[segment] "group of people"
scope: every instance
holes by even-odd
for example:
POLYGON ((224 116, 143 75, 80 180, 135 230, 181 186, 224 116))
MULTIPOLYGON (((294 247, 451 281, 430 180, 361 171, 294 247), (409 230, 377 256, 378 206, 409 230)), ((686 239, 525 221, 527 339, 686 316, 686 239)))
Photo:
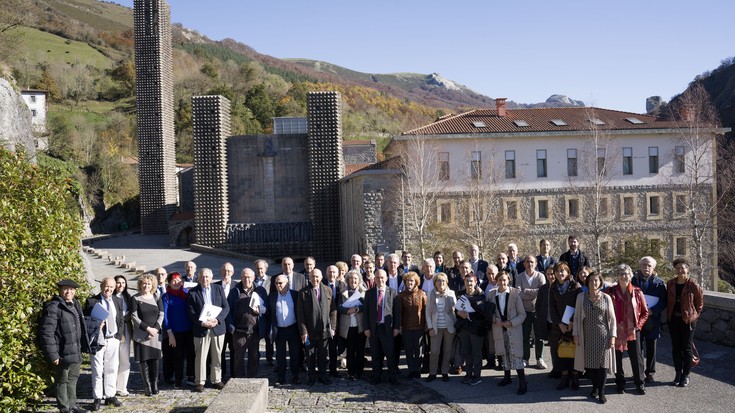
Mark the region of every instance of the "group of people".
POLYGON ((664 313, 671 333, 677 387, 688 386, 694 328, 703 305, 701 288, 690 278, 687 259, 674 259, 675 278, 666 283, 655 274, 656 260, 643 256, 636 273, 625 263, 615 268, 616 283, 606 283, 601 274, 594 272, 575 235, 568 238, 569 250, 557 259, 551 256, 548 240, 539 242, 539 255, 520 256, 514 243, 491 264, 481 258, 478 245, 469 246, 467 260, 461 251, 452 252, 453 267, 439 251, 416 267, 408 250, 400 254, 353 255, 349 261, 327 266, 323 274, 311 256, 304 261, 304 273, 295 272, 291 257, 282 258, 280 275, 269 276, 266 260, 255 260, 255 269, 243 268, 238 283, 233 282, 234 266, 226 262, 220 269, 221 280, 214 282, 211 268, 197 271, 195 262, 186 263, 183 275, 160 268, 137 279, 138 294, 129 294, 125 276, 102 279, 99 294, 89 298, 83 307, 73 298, 78 285, 70 280, 59 281, 59 295, 45 305, 39 333, 42 349, 54 367, 58 406, 62 412, 84 412, 76 403, 76 386, 82 352, 92 352, 93 412, 103 405, 121 406, 120 397, 126 397, 132 345, 147 397, 158 394, 159 362, 162 358, 163 381, 178 388, 186 384, 201 393, 208 379, 213 387, 222 389, 228 347, 230 377, 255 377, 259 373, 261 340, 265 340, 265 361, 276 368, 276 384, 288 383, 301 384, 301 371, 307 371, 307 384, 331 384, 341 368, 346 369, 348 380, 366 379, 373 384, 398 381, 400 353, 404 353, 409 378, 450 381, 449 374, 464 374, 462 384, 479 385, 483 368, 499 368, 505 372, 497 386, 512 384, 511 371, 516 370, 519 395, 529 390, 525 372, 533 349, 537 369, 548 369, 543 356, 545 340, 550 344, 551 377, 560 379, 557 389, 578 389, 581 375, 589 378, 594 386, 590 397, 604 404, 606 375, 612 372, 618 392, 626 391, 622 357, 628 352, 637 393, 645 395, 645 383, 653 382, 656 371, 656 343, 664 313), (366 376, 366 349, 371 357, 370 377, 366 376))

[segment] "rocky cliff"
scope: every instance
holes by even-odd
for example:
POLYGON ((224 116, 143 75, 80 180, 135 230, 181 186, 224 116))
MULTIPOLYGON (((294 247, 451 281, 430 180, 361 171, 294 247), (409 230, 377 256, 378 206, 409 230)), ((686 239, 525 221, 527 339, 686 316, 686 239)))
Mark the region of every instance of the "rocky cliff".
POLYGON ((35 162, 36 151, 35 138, 32 132, 31 119, 31 113, 21 96, 6 79, 0 78, 0 146, 13 151, 20 149, 24 149, 32 161, 35 162))

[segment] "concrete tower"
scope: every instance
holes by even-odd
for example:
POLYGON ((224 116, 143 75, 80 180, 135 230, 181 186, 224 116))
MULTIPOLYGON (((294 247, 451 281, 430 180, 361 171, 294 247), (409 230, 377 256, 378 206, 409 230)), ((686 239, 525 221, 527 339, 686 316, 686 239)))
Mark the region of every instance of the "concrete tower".
POLYGON ((339 188, 339 180, 344 176, 344 169, 342 147, 341 98, 340 92, 310 92, 307 96, 308 126, 308 168, 310 215, 313 226, 313 255, 320 259, 339 259, 341 255, 341 242, 339 188))
POLYGON ((135 45, 137 126, 138 131, 141 228, 143 234, 168 234, 168 220, 175 210, 177 193, 176 182, 173 89, 173 69, 170 16, 170 6, 163 0, 134 0, 134 33, 135 45))
POLYGON ((195 221, 195 243, 213 247, 221 247, 225 242, 227 225, 229 216, 228 205, 227 165, 226 156, 226 140, 229 136, 231 130, 230 115, 230 101, 222 96, 196 96, 192 97, 194 152, 194 199, 195 221))

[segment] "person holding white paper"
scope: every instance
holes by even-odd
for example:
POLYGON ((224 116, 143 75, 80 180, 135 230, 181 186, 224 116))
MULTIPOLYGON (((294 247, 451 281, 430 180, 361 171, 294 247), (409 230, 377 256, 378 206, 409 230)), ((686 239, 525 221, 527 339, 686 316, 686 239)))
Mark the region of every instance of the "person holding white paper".
POLYGON ((366 338, 364 331, 363 309, 365 290, 361 284, 361 275, 357 270, 352 270, 347 273, 345 278, 346 286, 345 290, 337 297, 337 310, 339 314, 339 335, 346 341, 346 364, 349 380, 353 380, 360 379, 364 370, 364 354, 366 338))
MULTIPOLYGON (((554 270, 556 274, 556 279, 550 288, 550 297, 549 314, 552 321, 551 329, 549 333, 549 341, 552 353, 558 353, 558 349, 560 340, 573 341, 573 319, 568 323, 564 323, 562 319, 567 306, 574 306, 576 303, 576 297, 581 292, 581 288, 579 284, 571 278, 571 273, 569 267, 566 262, 561 261, 554 265, 554 270)), ((579 387, 579 381, 578 374, 573 367, 573 359, 557 357, 555 361, 559 366, 554 365, 553 370, 561 372, 561 380, 556 390, 562 390, 569 387, 571 378, 571 388, 576 391, 579 387)))
POLYGON ((211 380, 214 387, 221 390, 224 386, 221 370, 221 355, 226 327, 225 322, 230 310, 222 285, 211 284, 212 272, 210 268, 203 268, 197 277, 199 285, 191 289, 187 298, 187 311, 193 327, 194 345, 196 354, 195 363, 195 392, 203 392, 206 378, 206 364, 207 358, 211 353, 211 380), (221 308, 219 314, 214 318, 204 321, 198 320, 206 303, 221 308))
POLYGON ((667 292, 665 282, 657 275, 655 271, 657 263, 653 257, 648 256, 641 258, 639 264, 639 269, 631 281, 633 285, 641 289, 646 299, 649 310, 649 317, 641 330, 642 346, 645 357, 645 383, 651 383, 655 381, 654 376, 656 369, 656 353, 657 341, 660 336, 661 315, 667 309, 667 292), (655 301, 649 298, 655 298, 655 301))
POLYGON ((234 345, 232 355, 234 363, 233 377, 247 377, 251 378, 257 376, 259 361, 259 345, 260 339, 265 337, 267 325, 265 317, 266 312, 260 296, 266 297, 265 288, 254 286, 255 272, 249 268, 244 268, 241 274, 241 280, 232 290, 229 295, 228 302, 230 310, 227 320, 228 330, 232 333, 234 345), (244 360, 247 353, 248 363, 246 372, 244 360))

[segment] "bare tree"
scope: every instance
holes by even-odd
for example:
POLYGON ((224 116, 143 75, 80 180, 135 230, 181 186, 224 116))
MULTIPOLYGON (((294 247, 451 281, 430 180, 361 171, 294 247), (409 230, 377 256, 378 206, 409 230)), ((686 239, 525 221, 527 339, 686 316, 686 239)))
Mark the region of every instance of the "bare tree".
POLYGON ((21 26, 29 25, 35 20, 34 5, 30 0, 3 0, 3 5, 0 9, 0 61, 8 61, 20 49, 21 45, 22 32, 17 29, 21 26))
POLYGON ((401 213, 403 249, 412 247, 418 250, 422 259, 426 256, 427 248, 432 245, 430 228, 437 220, 437 198, 444 190, 446 186, 445 182, 442 178, 437 149, 435 139, 419 135, 407 135, 400 150, 402 174, 400 184, 400 195, 393 198, 401 204, 395 209, 401 213))
POLYGON ((718 208, 727 209, 724 194, 729 193, 733 185, 732 164, 720 163, 722 170, 717 170, 717 158, 721 149, 723 139, 718 139, 718 129, 719 119, 708 93, 700 82, 696 82, 687 89, 674 104, 669 106, 672 118, 679 123, 679 133, 674 142, 684 150, 674 155, 674 167, 672 180, 680 185, 685 193, 685 197, 676 201, 676 207, 686 216, 687 226, 685 234, 691 244, 692 274, 704 288, 716 290, 717 241, 716 237, 718 208), (718 183, 721 189, 718 194, 718 183))

